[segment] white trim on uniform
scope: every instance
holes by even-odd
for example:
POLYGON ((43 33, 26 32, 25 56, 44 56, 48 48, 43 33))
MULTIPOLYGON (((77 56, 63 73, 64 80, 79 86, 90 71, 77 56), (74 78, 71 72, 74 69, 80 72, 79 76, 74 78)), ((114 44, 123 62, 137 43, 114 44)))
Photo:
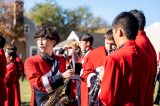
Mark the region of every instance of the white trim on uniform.
POLYGON ((51 86, 50 85, 48 78, 49 75, 50 77, 52 72, 50 70, 48 73, 42 76, 42 82, 44 86, 46 91, 48 92, 46 93, 51 93, 53 90, 51 86))
MULTIPOLYGON (((82 67, 84 62, 85 57, 88 55, 91 50, 89 50, 84 56, 81 62, 82 63, 82 67)), ((82 68, 80 72, 80 76, 83 74, 83 66, 82 68)))
POLYGON ((90 87, 91 85, 91 81, 90 81, 92 77, 96 75, 95 73, 90 73, 87 78, 87 87, 90 87))
MULTIPOLYGON (((56 67, 58 63, 59 62, 55 60, 55 61, 50 71, 44 75, 42 77, 42 82, 46 91, 48 92, 46 93, 51 93, 53 90, 48 79, 50 78, 48 77, 51 77, 53 72, 55 71, 55 67, 56 67)), ((60 74, 59 69, 58 72, 57 71, 56 75, 60 74)))

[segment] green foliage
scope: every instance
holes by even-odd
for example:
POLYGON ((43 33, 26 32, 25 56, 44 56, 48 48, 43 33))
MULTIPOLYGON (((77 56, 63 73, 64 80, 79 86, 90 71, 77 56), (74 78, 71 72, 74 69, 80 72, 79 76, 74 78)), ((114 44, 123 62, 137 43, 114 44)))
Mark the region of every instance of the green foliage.
POLYGON ((48 23, 58 28, 62 36, 60 37, 63 39, 65 39, 69 34, 72 30, 74 30, 84 32, 94 32, 99 29, 106 27, 107 29, 107 24, 102 18, 98 17, 94 17, 92 13, 90 11, 88 7, 79 7, 72 10, 67 9, 63 9, 57 4, 53 2, 47 2, 43 4, 36 4, 28 13, 27 11, 27 16, 34 21, 37 25, 48 24, 48 23))
POLYGON ((46 23, 50 22, 55 24, 59 22, 56 21, 58 21, 57 18, 59 15, 60 11, 59 7, 56 6, 52 4, 48 3, 44 4, 36 4, 35 7, 32 8, 28 13, 28 17, 31 19, 38 25, 46 24, 46 23))

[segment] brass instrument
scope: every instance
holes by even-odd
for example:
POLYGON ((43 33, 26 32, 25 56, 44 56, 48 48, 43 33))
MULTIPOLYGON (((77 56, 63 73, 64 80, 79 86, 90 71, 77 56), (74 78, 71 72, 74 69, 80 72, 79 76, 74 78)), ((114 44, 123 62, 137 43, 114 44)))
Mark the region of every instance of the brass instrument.
POLYGON ((49 100, 48 100, 46 104, 45 102, 45 106, 67 106, 65 105, 69 104, 69 97, 66 95, 65 90, 66 84, 68 83, 69 79, 66 79, 63 86, 60 87, 56 89, 56 91, 52 94, 49 95, 49 100))
POLYGON ((95 83, 93 87, 89 93, 90 97, 91 95, 91 100, 89 106, 95 106, 93 105, 97 102, 96 101, 100 87, 100 78, 97 77, 95 83))
MULTIPOLYGON (((66 86, 68 82, 70 79, 71 78, 66 78, 68 79, 65 79, 64 83, 65 84, 56 89, 54 93, 49 95, 49 99, 45 104, 45 106, 67 106, 65 105, 69 104, 70 100, 69 102, 69 98, 66 93, 66 86)), ((71 63, 73 64, 70 64, 70 67, 75 70, 75 56, 73 52, 72 57, 71 61, 73 61, 71 63)))

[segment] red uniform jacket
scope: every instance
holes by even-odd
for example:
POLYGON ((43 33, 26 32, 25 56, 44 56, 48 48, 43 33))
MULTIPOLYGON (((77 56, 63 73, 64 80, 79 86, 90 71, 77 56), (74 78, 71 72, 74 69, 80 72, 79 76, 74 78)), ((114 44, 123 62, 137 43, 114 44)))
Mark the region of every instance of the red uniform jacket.
POLYGON ((18 66, 18 71, 17 75, 18 73, 18 78, 20 78, 21 74, 21 73, 24 69, 24 65, 22 61, 19 57, 16 57, 16 61, 18 66))
POLYGON ((104 74, 101 83, 101 91, 99 97, 103 105, 108 106, 145 106, 144 103, 145 102, 146 102, 145 98, 145 94, 149 93, 147 91, 148 88, 147 83, 148 85, 147 79, 150 72, 149 73, 149 68, 150 68, 147 61, 147 55, 143 52, 136 46, 135 41, 128 41, 120 48, 108 56, 106 57, 106 61, 105 65, 104 74))
POLYGON ((7 64, 5 55, 3 49, 0 48, 0 89, 1 93, 0 100, 0 104, 2 104, 3 106, 3 104, 6 99, 6 90, 4 80, 5 75, 6 71, 6 64, 7 64))
POLYGON ((140 49, 141 49, 148 54, 148 57, 150 61, 149 60, 151 67, 151 69, 150 78, 146 80, 149 82, 148 89, 148 93, 146 94, 146 98, 145 102, 146 100, 145 104, 146 102, 145 106, 152 106, 153 104, 153 100, 154 86, 153 86, 156 73, 157 69, 157 59, 156 52, 153 46, 150 41, 146 35, 147 34, 143 31, 138 31, 138 34, 136 38, 136 43, 140 49))
MULTIPOLYGON (((107 55, 106 51, 105 46, 100 46, 102 47, 99 47, 93 50, 89 53, 83 66, 84 70, 83 71, 83 75, 82 73, 81 78, 87 85, 87 87, 90 87, 91 83, 90 85, 90 80, 92 76, 96 75, 95 72, 96 71, 100 72, 99 71, 99 68, 102 67, 103 67, 105 60, 105 59, 107 55)), ((88 98, 88 92, 85 93, 87 94, 81 93, 81 94, 83 98, 88 98)), ((88 100, 87 103, 86 102, 85 106, 88 106, 89 102, 88 100)))
POLYGON ((20 90, 19 77, 20 79, 21 73, 24 69, 24 67, 23 63, 19 57, 16 57, 16 65, 17 69, 16 74, 16 83, 15 85, 16 93, 14 93, 18 95, 14 96, 18 99, 16 99, 17 101, 17 103, 21 103, 20 90))
POLYGON ((7 66, 7 70, 5 75, 5 79, 4 80, 6 84, 7 98, 7 100, 5 102, 5 106, 20 106, 20 102, 19 102, 15 99, 17 99, 16 95, 17 96, 16 92, 17 94, 15 86, 16 82, 16 73, 17 69, 14 63, 15 62, 10 62, 7 66))
MULTIPOLYGON (((88 106, 88 89, 87 84, 82 78, 80 87, 81 93, 81 106, 88 106)), ((91 48, 82 58, 82 69, 80 73, 80 78, 82 74, 83 76, 83 72, 84 68, 83 68, 86 60, 85 60, 88 56, 88 55, 92 50, 91 48)))
POLYGON ((100 46, 102 47, 99 47, 91 51, 87 57, 84 66, 83 64, 84 71, 83 69, 83 74, 81 75, 82 81, 83 79, 86 83, 87 81, 87 79, 90 74, 95 73, 96 68, 102 67, 104 65, 105 59, 107 55, 106 50, 104 46, 100 46))
POLYGON ((62 86, 59 84, 63 84, 63 80, 60 80, 59 83, 55 84, 55 85, 50 82, 51 80, 51 79, 54 69, 53 67, 55 67, 58 62, 60 62, 60 63, 59 67, 58 72, 54 73, 57 75, 57 73, 64 72, 66 68, 65 66, 65 62, 64 58, 58 57, 59 56, 54 56, 54 60, 55 60, 53 64, 55 65, 52 66, 50 65, 46 62, 42 56, 38 55, 34 55, 36 56, 29 57, 25 62, 24 66, 26 77, 29 79, 32 90, 31 105, 32 106, 34 106, 34 100, 35 100, 34 96, 35 92, 34 87, 40 91, 45 93, 47 94, 53 92, 57 87, 62 86))

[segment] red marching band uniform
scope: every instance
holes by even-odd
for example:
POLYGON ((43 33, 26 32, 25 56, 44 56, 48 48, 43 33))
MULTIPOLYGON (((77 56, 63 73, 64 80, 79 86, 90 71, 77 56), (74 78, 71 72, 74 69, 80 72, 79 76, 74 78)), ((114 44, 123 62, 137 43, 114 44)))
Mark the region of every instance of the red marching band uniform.
POLYGON ((21 75, 21 73, 24 69, 24 65, 20 58, 17 56, 15 61, 16 61, 17 68, 16 77, 16 87, 15 85, 16 89, 16 94, 18 95, 14 96, 18 99, 16 99, 17 101, 17 103, 21 103, 20 89, 19 79, 21 75))
POLYGON ((145 100, 142 100, 147 92, 148 94, 146 87, 147 89, 147 83, 145 83, 147 80, 149 73, 148 74, 150 67, 150 66, 148 62, 145 61, 149 61, 146 53, 142 53, 142 52, 137 46, 135 42, 135 41, 132 40, 125 43, 117 50, 108 56, 106 58, 106 62, 104 66, 104 74, 100 85, 101 91, 99 97, 100 100, 102 104, 106 106, 117 106, 121 105, 126 106, 145 106, 144 104, 145 100))
POLYGON ((17 84, 16 86, 17 81, 15 80, 17 80, 17 76, 15 76, 17 72, 17 68, 14 62, 9 62, 7 66, 7 71, 6 72, 4 82, 5 80, 7 95, 7 100, 5 102, 5 106, 12 106, 10 105, 15 106, 20 106, 20 101, 17 99, 20 99, 16 96, 18 95, 17 92, 18 94, 17 89, 17 84))
POLYGON ((7 63, 6 58, 4 52, 2 48, 0 48, 0 89, 1 93, 0 100, 0 105, 3 105, 4 101, 5 103, 6 97, 6 89, 4 81, 4 79, 6 71, 6 65, 7 63))
MULTIPOLYGON (((24 68, 25 70, 26 77, 29 79, 32 91, 31 102, 31 106, 35 106, 39 104, 36 104, 36 101, 42 101, 40 100, 42 99, 47 99, 42 97, 45 95, 47 95, 52 92, 60 86, 63 85, 63 78, 61 74, 59 73, 62 72, 62 74, 65 70, 66 69, 65 60, 63 57, 60 57, 55 55, 53 56, 53 60, 52 62, 48 61, 44 58, 44 55, 38 55, 40 54, 33 56, 28 58, 25 62, 24 68), (57 70, 58 63, 59 65, 58 69, 57 70), (52 77, 54 77, 53 81, 52 78, 52 77)), ((37 102, 38 103, 40 102, 37 102)))
MULTIPOLYGON (((104 60, 108 54, 107 53, 106 48, 105 50, 105 46, 100 46, 102 47, 99 47, 91 51, 85 60, 85 64, 83 65, 84 67, 82 68, 84 68, 82 76, 81 74, 81 79, 87 84, 87 88, 90 88, 91 86, 91 78, 97 74, 94 73, 97 73, 102 70, 100 69, 103 68, 103 67, 105 60, 104 60)), ((87 93, 86 91, 86 94, 82 97, 87 96, 84 98, 88 98, 89 93, 89 89, 87 93)), ((83 106, 88 106, 89 102, 90 101, 86 101, 86 104, 83 106)))
MULTIPOLYGON (((87 84, 82 78, 80 86, 81 98, 81 106, 88 106, 88 89, 87 84)), ((82 68, 80 74, 80 78, 83 74, 84 68, 83 68, 85 65, 84 64, 86 60, 84 59, 88 59, 87 58, 89 54, 92 50, 92 48, 90 48, 84 55, 82 58, 82 63, 81 61, 82 64, 82 68)))
POLYGON ((157 67, 157 59, 156 52, 153 46, 150 41, 146 35, 145 31, 141 30, 140 31, 139 29, 138 34, 135 41, 136 41, 137 46, 140 47, 140 48, 143 52, 147 53, 148 56, 146 57, 151 61, 147 61, 151 64, 148 65, 151 65, 150 70, 149 72, 151 73, 147 76, 150 76, 146 79, 148 83, 148 89, 145 100, 146 102, 145 101, 145 106, 151 106, 153 105, 153 101, 152 103, 153 99, 154 88, 153 83, 156 75, 157 67))
POLYGON ((83 81, 88 82, 87 84, 89 88, 90 86, 90 78, 94 75, 95 75, 96 68, 102 67, 104 64, 104 58, 106 58, 107 54, 105 47, 106 46, 102 46, 97 48, 93 50, 92 50, 85 60, 86 60, 84 65, 82 66, 84 66, 83 73, 81 76, 82 80, 85 80, 83 81))

